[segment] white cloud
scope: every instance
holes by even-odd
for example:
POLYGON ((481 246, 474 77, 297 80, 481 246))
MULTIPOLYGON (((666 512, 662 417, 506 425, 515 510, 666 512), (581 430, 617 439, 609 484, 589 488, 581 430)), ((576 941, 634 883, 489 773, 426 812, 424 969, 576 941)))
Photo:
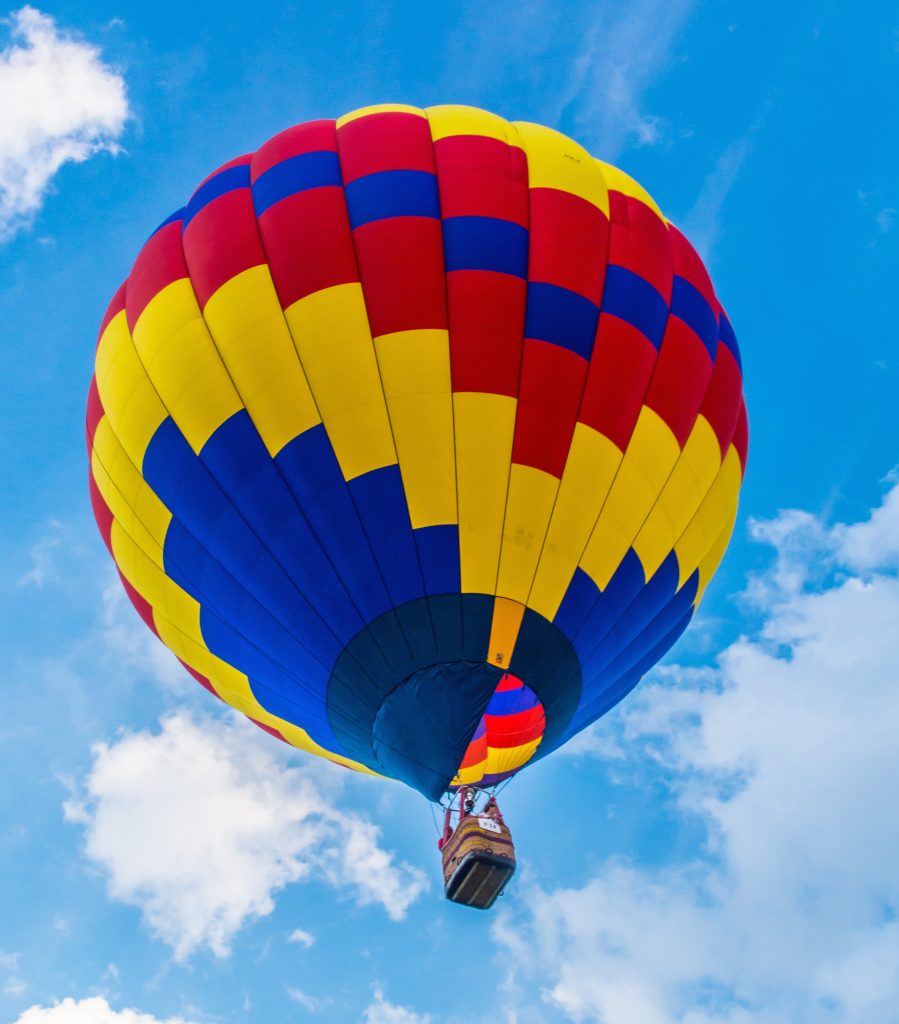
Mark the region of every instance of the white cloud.
POLYGON ((52 17, 26 5, 9 17, 11 43, 0 52, 0 242, 28 223, 40 207, 56 173, 67 162, 82 162, 101 151, 115 152, 129 114, 125 84, 121 74, 103 62, 98 48, 58 28, 52 17))
POLYGON ((428 1024, 430 1017, 426 1014, 419 1014, 405 1007, 390 1002, 385 999, 382 991, 379 989, 374 992, 374 999, 364 1012, 363 1024, 428 1024))
POLYGON ((660 119, 642 110, 642 95, 669 63, 673 45, 693 6, 689 0, 637 0, 628 4, 608 3, 597 9, 595 19, 586 34, 582 51, 574 61, 572 73, 561 103, 562 111, 570 107, 593 152, 604 160, 614 160, 627 144, 647 145, 659 142, 664 126, 660 119))
POLYGON ((87 857, 106 872, 110 897, 140 908, 147 925, 183 959, 203 946, 220 956, 227 955, 232 937, 247 920, 271 913, 274 893, 289 884, 314 877, 323 878, 359 903, 380 905, 393 920, 399 920, 427 886, 424 874, 380 848, 378 828, 335 806, 335 793, 323 789, 339 776, 285 765, 275 744, 242 719, 196 721, 183 711, 163 719, 159 733, 126 734, 113 744, 97 743, 84 799, 67 801, 66 817, 85 826, 87 857))
POLYGON ((899 998, 899 820, 895 812, 895 781, 899 774, 897 663, 899 659, 899 587, 895 521, 899 488, 894 488, 865 522, 829 527, 793 512, 755 531, 779 542, 775 581, 759 589, 771 600, 759 635, 739 640, 723 653, 718 673, 668 670, 668 681, 638 689, 617 718, 623 747, 634 760, 649 755, 673 778, 673 795, 683 815, 698 816, 707 829, 707 851, 687 863, 656 870, 613 859, 582 889, 526 892, 531 910, 517 917, 506 908, 495 924, 495 939, 520 962, 541 964, 542 998, 578 1022, 671 1024, 891 1024, 899 998), (814 565, 823 551, 829 570, 824 578, 814 565))
POLYGON ((288 936, 287 941, 290 943, 298 943, 307 949, 311 948, 315 941, 314 936, 307 931, 297 928, 288 936))
POLYGON ((77 1001, 70 997, 49 1007, 35 1005, 24 1011, 14 1024, 191 1024, 180 1017, 163 1019, 131 1009, 114 1010, 103 997, 93 997, 77 1001))

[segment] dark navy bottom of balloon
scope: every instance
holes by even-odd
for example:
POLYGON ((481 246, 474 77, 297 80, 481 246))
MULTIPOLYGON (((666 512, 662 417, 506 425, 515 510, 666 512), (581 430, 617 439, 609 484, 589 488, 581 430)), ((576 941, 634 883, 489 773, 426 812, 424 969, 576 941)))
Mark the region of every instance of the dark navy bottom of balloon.
POLYGON ((572 645, 557 627, 531 609, 526 610, 510 665, 507 670, 485 663, 494 606, 494 596, 456 593, 416 599, 381 615, 352 639, 337 659, 327 687, 327 714, 333 733, 349 756, 376 771, 401 780, 435 801, 447 790, 503 672, 510 671, 534 691, 544 708, 547 722, 540 750, 542 754, 559 744, 578 706, 581 694, 581 667, 572 645))

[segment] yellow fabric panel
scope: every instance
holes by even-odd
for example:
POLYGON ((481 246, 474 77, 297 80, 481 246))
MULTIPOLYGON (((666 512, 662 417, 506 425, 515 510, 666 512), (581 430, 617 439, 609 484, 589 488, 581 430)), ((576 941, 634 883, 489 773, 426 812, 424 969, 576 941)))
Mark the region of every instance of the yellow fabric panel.
POLYGON ((455 430, 461 581, 462 593, 495 593, 501 545, 517 403, 513 397, 485 393, 461 392, 453 395, 455 430))
POLYGON ((357 281, 321 290, 299 299, 284 312, 316 403, 345 479, 350 480, 368 471, 397 463, 396 455, 361 285, 357 281))
POLYGON ((488 747, 486 763, 484 774, 491 775, 518 769, 528 762, 539 746, 542 740, 542 736, 523 745, 507 748, 498 748, 488 747))
POLYGON ((742 478, 741 464, 735 448, 731 445, 727 451, 720 470, 702 503, 675 546, 680 572, 679 586, 683 585, 715 543, 737 504, 742 478))
POLYGON ((218 427, 243 406, 210 336, 196 300, 190 279, 184 278, 165 286, 147 305, 134 327, 134 344, 150 378, 165 406, 194 451, 198 453, 218 427))
POLYGON ((559 480, 546 472, 529 466, 512 464, 511 469, 496 594, 526 604, 558 490, 559 480))
POLYGON ((162 552, 165 538, 172 516, 137 470, 113 433, 107 418, 103 417, 99 422, 95 433, 91 462, 92 474, 101 494, 114 517, 147 555, 161 568, 163 564, 162 552))
POLYGON ((499 116, 475 107, 459 105, 440 105, 427 108, 425 112, 429 122, 432 139, 436 141, 449 136, 479 136, 493 138, 503 142, 509 141, 509 123, 499 116))
POLYGON ((424 117, 425 113, 422 109, 404 104, 380 104, 357 109, 344 115, 337 119, 336 124, 338 129, 354 120, 373 114, 392 113, 396 112, 414 114, 424 117))
POLYGON ((411 521, 413 528, 456 523, 457 519, 454 434, 448 332, 444 330, 411 330, 378 336, 374 343, 411 521))
POLYGON ((601 590, 605 588, 627 552, 661 492, 680 454, 680 448, 672 431, 654 411, 645 406, 641 410, 632 436, 605 504, 589 540, 580 565, 601 590))
POLYGON ((247 411, 272 457, 298 435, 320 422, 319 414, 299 359, 267 266, 255 266, 233 277, 215 292, 206 304, 203 315, 221 357, 247 411))
POLYGON ((476 784, 485 776, 516 770, 526 764, 536 751, 543 738, 539 738, 522 745, 510 748, 496 748, 488 747, 486 758, 478 763, 459 770, 450 785, 455 786, 476 784))
POLYGON ((198 643, 203 643, 200 628, 200 606, 196 600, 179 587, 130 535, 118 520, 112 520, 111 541, 114 560, 122 574, 135 589, 154 609, 154 620, 161 615, 198 643))
POLYGON ((525 122, 513 122, 528 158, 529 188, 550 188, 564 191, 583 198, 599 209, 608 217, 610 212, 608 192, 603 172, 598 163, 585 149, 561 133, 539 125, 525 122))
POLYGON ((705 590, 718 568, 728 546, 736 520, 738 505, 735 503, 724 527, 708 552, 699 564, 699 579, 697 593, 694 602, 694 608, 698 606, 704 595, 705 590))
POLYGON ((605 178, 608 189, 641 201, 655 212, 659 218, 667 223, 667 220, 661 210, 653 199, 643 187, 626 173, 610 164, 597 160, 605 178))
POLYGON ((602 434, 585 424, 577 422, 542 553, 528 601, 529 606, 552 621, 564 596, 620 466, 623 454, 615 444, 602 434))
POLYGON ((708 492, 721 466, 720 444, 712 428, 704 416, 699 416, 677 462, 658 499, 634 542, 633 546, 642 563, 648 581, 672 550, 708 492))
POLYGON ((150 439, 168 414, 151 383, 137 354, 127 324, 126 315, 123 310, 111 320, 100 339, 96 355, 95 373, 98 391, 109 423, 134 464, 140 467, 150 439))
POLYGON ((487 662, 505 669, 510 664, 525 608, 523 604, 497 596, 494 606, 487 662))

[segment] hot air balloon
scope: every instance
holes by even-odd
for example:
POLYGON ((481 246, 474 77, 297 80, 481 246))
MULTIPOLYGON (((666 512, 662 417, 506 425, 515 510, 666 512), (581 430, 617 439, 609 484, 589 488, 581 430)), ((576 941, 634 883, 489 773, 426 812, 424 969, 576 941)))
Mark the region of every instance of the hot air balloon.
MULTIPOLYGON (((682 635, 726 548, 735 519, 748 439, 738 343, 699 256, 639 184, 555 130, 460 106, 415 107, 387 105, 297 125, 217 169, 147 240, 102 321, 87 414, 91 498, 97 521, 129 597, 148 626, 205 688, 287 743, 356 770, 401 780, 435 802, 456 792, 460 825, 475 816, 500 861, 507 832, 494 802, 477 812, 472 798, 555 750, 619 702, 682 635)), ((457 900, 488 906, 502 879, 481 894, 457 900)))

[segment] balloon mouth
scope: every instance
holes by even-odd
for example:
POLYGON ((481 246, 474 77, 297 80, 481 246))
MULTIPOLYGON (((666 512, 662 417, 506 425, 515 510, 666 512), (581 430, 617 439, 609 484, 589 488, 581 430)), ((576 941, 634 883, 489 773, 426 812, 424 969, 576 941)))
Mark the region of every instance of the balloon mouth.
POLYGON ((497 597, 483 594, 445 594, 412 600, 375 619, 347 644, 332 670, 327 689, 328 722, 345 755, 378 773, 404 782, 434 801, 465 779, 468 784, 491 785, 491 776, 507 777, 562 743, 580 698, 582 680, 580 663, 572 646, 559 627, 531 609, 523 611, 510 663, 500 667, 487 661, 497 597), (485 726, 486 748, 478 729, 485 726))

